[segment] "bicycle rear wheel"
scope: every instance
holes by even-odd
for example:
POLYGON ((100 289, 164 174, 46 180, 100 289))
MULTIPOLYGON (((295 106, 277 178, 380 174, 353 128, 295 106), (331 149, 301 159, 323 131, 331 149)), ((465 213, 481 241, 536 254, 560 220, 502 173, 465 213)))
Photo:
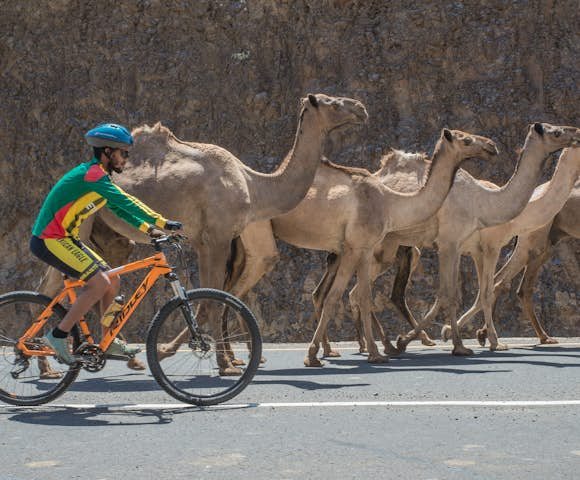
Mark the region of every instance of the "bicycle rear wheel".
MULTIPOLYGON (((26 356, 17 347, 18 341, 50 303, 50 298, 36 292, 18 291, 0 295, 0 400, 13 405, 30 406, 46 403, 60 396, 79 374, 79 367, 59 363, 54 356, 26 356)), ((60 305, 56 305, 41 332, 27 343, 28 349, 42 348, 41 337, 59 323, 67 311, 60 305)), ((72 348, 76 349, 79 344, 79 333, 76 325, 71 332, 72 348)))
POLYGON ((187 292, 187 301, 197 318, 202 333, 201 338, 194 338, 187 326, 182 308, 182 300, 176 298, 164 305, 151 322, 147 338, 147 359, 153 375, 161 387, 168 393, 179 401, 201 406, 214 405, 229 400, 238 394, 247 386, 254 376, 261 358, 262 343, 258 326, 253 314, 240 300, 225 292, 212 289, 197 289, 187 292))

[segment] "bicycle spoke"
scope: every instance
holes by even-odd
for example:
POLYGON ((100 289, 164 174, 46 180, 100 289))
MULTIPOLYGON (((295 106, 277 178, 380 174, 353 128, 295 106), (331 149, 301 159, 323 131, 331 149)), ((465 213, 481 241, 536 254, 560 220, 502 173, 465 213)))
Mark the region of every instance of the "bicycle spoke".
POLYGON ((185 321, 178 300, 166 305, 152 322, 147 342, 148 358, 152 372, 159 383, 170 394, 181 401, 201 405, 209 405, 225 401, 240 392, 251 380, 257 368, 261 354, 261 340, 253 316, 243 304, 228 301, 228 294, 216 290, 200 289, 188 292, 188 301, 199 322, 200 335, 196 337, 185 326, 185 321), (170 356, 166 354, 159 358, 159 351, 172 352, 170 356))

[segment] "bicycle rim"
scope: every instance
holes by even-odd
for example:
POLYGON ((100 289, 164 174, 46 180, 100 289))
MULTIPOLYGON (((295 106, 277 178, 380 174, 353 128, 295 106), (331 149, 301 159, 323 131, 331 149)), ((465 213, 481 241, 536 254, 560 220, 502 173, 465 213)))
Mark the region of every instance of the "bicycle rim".
MULTIPOLYGON (((78 375, 79 369, 58 362, 55 357, 23 356, 17 348, 18 340, 28 329, 50 302, 50 298, 34 292, 19 291, 0 295, 0 400, 13 405, 31 406, 46 403, 60 396, 78 375)), ((39 334, 27 344, 32 349, 41 345, 41 337, 57 325, 67 311, 58 304, 53 310, 52 314, 39 334)), ((79 330, 75 327, 71 334, 74 349, 79 345, 79 330)))
POLYGON ((193 338, 186 326, 181 300, 175 299, 166 304, 156 315, 151 324, 147 339, 147 357, 150 368, 159 385, 173 397, 183 402, 202 406, 216 404, 227 401, 241 392, 251 381, 259 365, 261 355, 262 343, 256 320, 248 308, 240 301, 226 292, 210 289, 198 289, 187 292, 189 305, 196 314, 202 333, 201 339, 193 338))

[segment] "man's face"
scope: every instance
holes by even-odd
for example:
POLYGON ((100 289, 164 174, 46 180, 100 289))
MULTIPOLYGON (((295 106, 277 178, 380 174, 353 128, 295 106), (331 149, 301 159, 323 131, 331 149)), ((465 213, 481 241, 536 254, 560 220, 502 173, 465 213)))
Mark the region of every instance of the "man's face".
POLYGON ((126 150, 120 149, 114 149, 111 154, 110 159, 109 166, 109 170, 118 173, 122 173, 128 157, 130 153, 126 150))

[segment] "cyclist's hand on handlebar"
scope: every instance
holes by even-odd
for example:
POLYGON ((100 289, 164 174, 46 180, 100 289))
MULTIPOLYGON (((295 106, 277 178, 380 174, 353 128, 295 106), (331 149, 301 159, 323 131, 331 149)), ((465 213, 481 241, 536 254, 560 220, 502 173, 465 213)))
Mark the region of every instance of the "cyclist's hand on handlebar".
POLYGON ((149 237, 154 238, 159 238, 165 235, 165 234, 162 230, 155 228, 151 228, 148 232, 149 237))
POLYGON ((165 230, 174 231, 182 230, 183 226, 181 222, 168 220, 166 223, 165 228, 165 230))

